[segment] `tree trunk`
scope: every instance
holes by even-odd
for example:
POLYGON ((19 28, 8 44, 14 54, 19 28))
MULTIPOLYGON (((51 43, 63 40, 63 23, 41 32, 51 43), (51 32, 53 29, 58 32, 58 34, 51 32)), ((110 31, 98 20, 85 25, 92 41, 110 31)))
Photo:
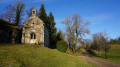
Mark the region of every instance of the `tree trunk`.
POLYGON ((107 51, 105 51, 105 59, 107 59, 107 51))
POLYGON ((105 45, 105 59, 107 59, 107 49, 105 45))
POLYGON ((12 44, 15 44, 15 40, 17 33, 15 29, 13 29, 12 34, 12 44))

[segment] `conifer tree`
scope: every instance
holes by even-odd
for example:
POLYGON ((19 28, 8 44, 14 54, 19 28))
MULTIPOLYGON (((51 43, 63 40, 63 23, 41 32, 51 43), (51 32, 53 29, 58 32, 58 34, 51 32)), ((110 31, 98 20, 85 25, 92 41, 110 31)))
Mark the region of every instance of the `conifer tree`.
POLYGON ((52 48, 56 48, 56 44, 57 40, 56 34, 57 28, 56 30, 55 24, 56 24, 54 20, 54 15, 53 17, 52 13, 51 11, 48 18, 49 26, 49 36, 50 46, 48 47, 52 48))
POLYGON ((63 39, 64 36, 61 30, 60 29, 57 33, 57 41, 59 41, 63 40, 64 42, 64 37, 63 39))
POLYGON ((41 4, 41 7, 39 13, 39 18, 44 22, 46 27, 48 28, 48 21, 46 12, 44 6, 44 4, 41 4))

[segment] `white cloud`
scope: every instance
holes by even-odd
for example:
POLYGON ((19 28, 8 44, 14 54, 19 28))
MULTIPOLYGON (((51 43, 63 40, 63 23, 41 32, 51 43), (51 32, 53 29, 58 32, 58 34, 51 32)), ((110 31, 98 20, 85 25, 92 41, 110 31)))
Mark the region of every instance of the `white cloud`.
POLYGON ((65 19, 63 18, 58 18, 60 19, 55 19, 55 22, 60 22, 65 19))
POLYGON ((92 23, 93 24, 97 24, 101 23, 112 20, 114 17, 113 15, 107 14, 101 14, 97 15, 87 16, 84 18, 86 19, 92 23))

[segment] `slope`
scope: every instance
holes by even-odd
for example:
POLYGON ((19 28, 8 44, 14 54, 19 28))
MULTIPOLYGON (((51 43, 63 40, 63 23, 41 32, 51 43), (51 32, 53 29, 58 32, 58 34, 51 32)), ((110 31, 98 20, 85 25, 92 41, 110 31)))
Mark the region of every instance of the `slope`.
POLYGON ((14 67, 12 66, 19 67, 95 67, 95 65, 88 62, 81 58, 76 57, 78 56, 74 56, 64 53, 62 53, 58 51, 55 49, 50 49, 42 46, 36 45, 38 46, 34 45, 28 45, 30 44, 26 45, 16 44, 17 45, 6 44, 2 44, 4 45, 0 45, 0 66, 9 66, 14 67))

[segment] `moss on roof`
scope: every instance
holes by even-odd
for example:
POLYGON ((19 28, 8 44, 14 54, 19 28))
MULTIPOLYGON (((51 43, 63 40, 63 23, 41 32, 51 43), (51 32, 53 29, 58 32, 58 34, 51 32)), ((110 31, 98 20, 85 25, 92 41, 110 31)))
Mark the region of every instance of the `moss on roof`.
POLYGON ((0 30, 11 30, 15 29, 20 30, 21 28, 22 27, 17 26, 14 24, 10 22, 8 22, 4 20, 0 19, 0 30))

